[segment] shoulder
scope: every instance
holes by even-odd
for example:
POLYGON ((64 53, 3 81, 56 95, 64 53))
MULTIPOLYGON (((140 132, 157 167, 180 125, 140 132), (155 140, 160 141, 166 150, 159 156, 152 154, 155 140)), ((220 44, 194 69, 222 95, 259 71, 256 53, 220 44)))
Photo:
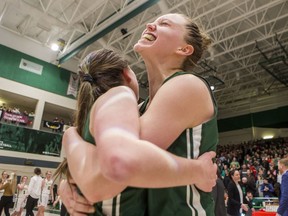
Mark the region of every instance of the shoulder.
POLYGON ((213 117, 214 113, 214 109, 213 100, 211 96, 210 91, 204 81, 197 77, 191 74, 187 74, 175 77, 165 83, 161 86, 150 104, 150 108, 154 103, 155 109, 159 109, 165 111, 168 107, 167 113, 172 113, 176 114, 174 118, 185 120, 185 118, 188 122, 187 127, 193 127, 207 121, 213 117))
POLYGON ((163 84, 163 89, 169 88, 172 85, 176 87, 177 85, 177 88, 173 88, 173 91, 178 91, 182 93, 185 93, 186 91, 193 91, 197 90, 198 91, 200 90, 209 93, 209 90, 207 85, 205 81, 197 76, 196 76, 192 74, 185 74, 183 75, 182 75, 174 77, 163 84), (183 89, 187 90, 184 92, 183 91, 183 89))
POLYGON ((118 103, 122 102, 126 100, 132 100, 137 102, 136 96, 135 95, 133 91, 129 87, 125 86, 118 86, 108 90, 105 94, 101 95, 96 101, 95 103, 96 105, 99 104, 101 105, 107 103, 111 104, 112 103, 118 103))
POLYGON ((133 91, 129 88, 125 86, 119 86, 110 89, 104 94, 96 100, 91 110, 90 119, 89 129, 93 137, 96 139, 95 135, 97 134, 99 135, 101 130, 106 130, 107 128, 116 126, 118 127, 122 127, 130 125, 138 124, 137 119, 139 120, 139 116, 136 96, 133 91), (96 124, 96 122, 101 122, 101 124, 96 124), (133 124, 130 122, 136 122, 133 124), (110 120, 113 119, 113 121, 110 120), (98 133, 95 132, 98 131, 98 133))
POLYGON ((169 80, 161 86, 155 96, 165 94, 165 98, 169 97, 169 96, 173 97, 173 100, 177 100, 177 102, 184 103, 188 103, 191 105, 195 104, 195 100, 199 104, 211 102, 211 97, 210 90, 208 86, 203 80, 196 76, 191 74, 184 74, 186 75, 176 76, 169 80), (187 100, 188 97, 191 100, 187 100))
POLYGON ((282 182, 284 183, 285 181, 285 184, 288 184, 288 172, 286 172, 286 173, 282 175, 282 182))
POLYGON ((237 187, 235 183, 231 180, 228 185, 228 188, 233 189, 237 187))
POLYGON ((103 97, 111 95, 120 94, 124 94, 135 97, 136 99, 136 97, 132 89, 126 86, 122 86, 124 85, 120 86, 114 87, 110 89, 103 95, 100 97, 104 96, 103 97))

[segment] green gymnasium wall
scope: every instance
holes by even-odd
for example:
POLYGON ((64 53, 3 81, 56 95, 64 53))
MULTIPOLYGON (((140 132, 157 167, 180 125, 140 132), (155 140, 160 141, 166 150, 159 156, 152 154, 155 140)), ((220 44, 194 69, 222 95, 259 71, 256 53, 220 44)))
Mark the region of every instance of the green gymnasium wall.
MULTIPOLYGON (((67 95, 67 90, 71 72, 62 68, 60 68, 54 65, 40 60, 2 45, 0 45, 0 77, 12 80, 27 85, 70 98, 74 98, 73 96, 67 95), (19 68, 19 65, 22 58, 43 66, 43 70, 42 75, 32 73, 19 68)), ((288 128, 288 106, 271 110, 250 114, 224 119, 218 120, 218 124, 219 132, 223 132, 253 127, 288 128)))
POLYGON ((224 132, 241 129, 255 127, 276 128, 288 128, 288 106, 284 106, 286 107, 280 107, 276 109, 270 110, 244 115, 223 119, 218 120, 218 128, 219 132, 224 132))
POLYGON ((72 96, 67 94, 67 90, 69 82, 71 72, 62 68, 60 68, 54 65, 38 59, 23 53, 12 49, 2 45, 0 45, 0 77, 2 77, 11 80, 43 90, 63 96, 70 98, 75 98, 72 96), (19 68, 20 62, 22 58, 24 59, 43 66, 42 76, 19 68))

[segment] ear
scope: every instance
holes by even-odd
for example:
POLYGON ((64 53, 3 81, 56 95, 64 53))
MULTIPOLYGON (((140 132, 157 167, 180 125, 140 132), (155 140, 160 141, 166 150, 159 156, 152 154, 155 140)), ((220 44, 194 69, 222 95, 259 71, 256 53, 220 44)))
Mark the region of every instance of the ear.
POLYGON ((130 70, 128 68, 124 68, 123 70, 123 74, 124 82, 130 83, 131 82, 131 78, 128 71, 130 70))
POLYGON ((184 47, 182 47, 177 50, 177 52, 178 54, 188 56, 193 54, 194 52, 194 47, 191 45, 187 45, 184 47))

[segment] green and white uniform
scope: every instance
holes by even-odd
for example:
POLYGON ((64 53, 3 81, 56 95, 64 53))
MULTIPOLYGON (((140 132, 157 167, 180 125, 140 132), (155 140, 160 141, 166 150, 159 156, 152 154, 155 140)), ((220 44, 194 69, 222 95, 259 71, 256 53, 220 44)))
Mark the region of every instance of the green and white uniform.
MULTIPOLYGON (((214 216, 214 202, 211 193, 202 192, 193 185, 188 185, 186 186, 156 189, 148 189, 148 208, 147 215, 150 216, 214 216)), ((205 152, 210 151, 216 151, 216 146, 218 142, 218 132, 216 114, 217 116, 217 108, 215 100, 207 82, 203 78, 199 77, 204 81, 211 94, 213 100, 215 112, 213 118, 207 122, 193 128, 188 128, 184 131, 182 133, 168 149, 168 151, 178 156, 184 157, 189 159, 196 158, 205 152)), ((144 113, 149 100, 149 98, 147 98, 140 108, 140 113, 144 113)), ((177 72, 165 80, 164 83, 176 76, 187 74, 183 72, 177 72)))
MULTIPOLYGON (((147 204, 147 191, 144 189, 128 187, 115 197, 111 199, 100 202, 94 204, 95 209, 96 209, 95 213, 88 215, 99 216, 143 216, 146 214, 147 204)), ((89 131, 89 123, 90 121, 88 117, 84 129, 83 139, 86 141, 91 143, 95 145, 95 141, 89 131)), ((96 194, 98 189, 95 189, 96 194)), ((90 112, 89 114, 88 116, 90 116, 90 112)))

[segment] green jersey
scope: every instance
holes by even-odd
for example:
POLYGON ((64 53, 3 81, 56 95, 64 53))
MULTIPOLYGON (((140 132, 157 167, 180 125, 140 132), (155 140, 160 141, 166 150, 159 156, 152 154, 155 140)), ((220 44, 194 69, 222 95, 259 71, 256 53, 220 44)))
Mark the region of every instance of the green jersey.
MULTIPOLYGON (((194 185, 188 185, 186 186, 156 189, 147 189, 148 193, 148 206, 147 215, 150 216, 214 216, 214 203, 212 193, 207 193, 197 189, 194 185)), ((184 157, 189 159, 196 158, 205 152, 210 151, 216 151, 216 146, 218 142, 218 132, 216 115, 217 113, 216 103, 212 93, 207 82, 201 78, 207 85, 213 99, 215 113, 212 119, 205 123, 193 128, 188 128, 184 131, 182 133, 168 149, 168 151, 178 156, 184 157)), ((140 113, 144 113, 149 100, 149 97, 142 105, 140 108, 140 113)), ((164 83, 176 76, 188 73, 177 72, 164 81, 164 83)))
MULTIPOLYGON (((115 197, 111 199, 105 200, 101 202, 95 203, 94 206, 96 210, 93 214, 88 215, 95 216, 144 216, 147 206, 147 190, 143 189, 131 187, 127 187, 127 188, 115 197)), ((91 143, 95 145, 95 141, 90 133, 89 128, 89 116, 84 127, 83 139, 86 141, 91 143)), ((95 189, 96 194, 98 189, 95 189)))

